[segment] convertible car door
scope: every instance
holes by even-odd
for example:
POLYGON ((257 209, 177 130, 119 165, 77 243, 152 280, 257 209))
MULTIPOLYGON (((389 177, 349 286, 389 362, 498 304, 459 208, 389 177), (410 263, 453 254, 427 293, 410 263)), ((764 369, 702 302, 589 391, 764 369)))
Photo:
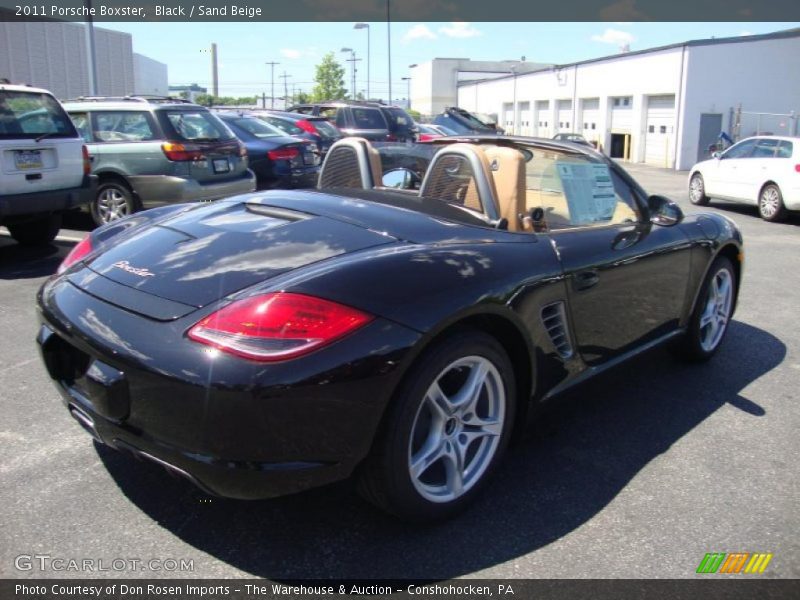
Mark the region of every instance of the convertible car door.
POLYGON ((562 227, 551 228, 549 236, 559 256, 566 277, 568 301, 575 338, 584 361, 590 365, 599 365, 675 329, 685 301, 690 261, 689 242, 679 226, 666 227, 655 225, 644 219, 633 191, 611 166, 594 164, 588 172, 573 158, 566 162, 559 161, 556 167, 560 174, 560 185, 568 203, 569 220, 565 219, 562 227))

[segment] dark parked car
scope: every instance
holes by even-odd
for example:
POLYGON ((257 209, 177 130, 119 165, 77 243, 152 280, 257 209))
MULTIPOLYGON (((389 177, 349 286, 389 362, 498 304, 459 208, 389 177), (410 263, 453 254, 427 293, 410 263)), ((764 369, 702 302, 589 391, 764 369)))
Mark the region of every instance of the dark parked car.
POLYGON ((504 130, 486 117, 482 119, 478 115, 457 107, 446 107, 445 110, 434 118, 433 124, 443 126, 459 135, 469 134, 472 135, 482 135, 503 134, 504 130))
POLYGON ((273 191, 243 195, 211 204, 163 207, 102 227, 78 244, 38 293, 39 343, 45 364, 72 415, 100 442, 158 464, 211 492, 235 498, 259 498, 285 494, 356 475, 365 498, 409 520, 444 518, 465 507, 487 482, 530 407, 660 343, 671 341, 684 357, 706 361, 719 349, 735 309, 741 274, 742 238, 733 221, 715 213, 684 216, 677 205, 661 196, 650 196, 619 166, 587 147, 529 138, 486 136, 406 146, 436 150, 418 191, 381 189, 381 183, 406 188, 411 179, 402 167, 385 172, 367 141, 347 137, 330 148, 315 191, 273 191))
POLYGON ((281 188, 307 188, 316 186, 320 160, 316 144, 310 141, 290 136, 254 115, 241 112, 221 112, 217 115, 235 134, 247 149, 250 167, 256 175, 258 189, 281 188))
POLYGON ((418 132, 417 126, 412 117, 401 108, 374 102, 355 102, 338 101, 325 103, 298 105, 289 109, 290 111, 303 114, 327 117, 344 135, 361 137, 373 141, 416 141, 418 132))
POLYGON ((252 112, 253 114, 273 126, 281 130, 288 135, 304 138, 317 144, 321 157, 327 152, 331 145, 343 137, 342 132, 326 118, 321 116, 313 116, 290 112, 261 110, 252 112))

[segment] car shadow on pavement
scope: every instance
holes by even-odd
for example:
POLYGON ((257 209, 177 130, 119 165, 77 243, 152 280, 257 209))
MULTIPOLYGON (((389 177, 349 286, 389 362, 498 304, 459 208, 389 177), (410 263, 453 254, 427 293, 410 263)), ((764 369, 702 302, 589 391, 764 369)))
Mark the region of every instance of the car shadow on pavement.
POLYGON ((55 273, 61 262, 74 245, 74 242, 66 242, 56 241, 50 244, 42 246, 26 246, 18 244, 9 237, 0 236, 0 279, 9 280, 38 278, 55 273))
MULTIPOLYGON (((666 349, 658 349, 550 402, 538 415, 525 437, 511 449, 492 484, 469 510, 450 521, 435 525, 413 526, 390 518, 360 499, 349 481, 289 497, 249 502, 210 498, 184 481, 170 478, 163 470, 98 445, 97 451, 109 472, 128 499, 176 537, 216 559, 255 576, 279 580, 318 578, 446 579, 461 576, 523 556, 563 537, 590 520, 612 501, 645 466, 726 404, 738 408, 745 419, 764 417, 765 410, 742 395, 745 388, 784 361, 786 346, 766 331, 733 321, 724 345, 712 362, 692 366, 674 360, 666 349)), ((195 576, 204 577, 202 559, 195 559, 195 576)))

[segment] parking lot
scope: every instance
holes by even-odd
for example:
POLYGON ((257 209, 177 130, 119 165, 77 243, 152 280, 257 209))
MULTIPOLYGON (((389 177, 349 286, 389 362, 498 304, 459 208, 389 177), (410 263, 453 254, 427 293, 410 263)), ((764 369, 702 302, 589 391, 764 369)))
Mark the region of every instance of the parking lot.
MULTIPOLYGON (((209 498, 184 481, 170 478, 164 471, 93 444, 90 437, 69 417, 37 356, 34 294, 88 224, 88 219, 74 218, 60 240, 47 249, 24 249, 0 234, 0 327, 3 337, 0 371, 3 416, 0 428, 0 524, 5 536, 0 552, 0 577, 59 577, 92 574, 14 567, 18 555, 47 555, 65 559, 191 561, 191 573, 140 569, 94 574, 133 577, 262 577, 281 580, 305 578, 397 578, 438 579, 458 577, 525 578, 691 578, 706 552, 773 552, 765 577, 800 577, 800 468, 797 461, 800 424, 800 329, 796 313, 800 299, 800 218, 776 225, 760 221, 754 209, 714 203, 710 210, 723 212, 739 224, 745 237, 745 272, 738 309, 721 351, 708 365, 684 365, 661 348, 551 402, 508 456, 497 478, 475 505, 458 518, 435 526, 415 527, 392 520, 359 498, 348 481, 288 498, 254 502, 209 498)), ((634 165, 628 169, 647 190, 678 200, 687 213, 695 211, 686 198, 686 173, 634 165)))

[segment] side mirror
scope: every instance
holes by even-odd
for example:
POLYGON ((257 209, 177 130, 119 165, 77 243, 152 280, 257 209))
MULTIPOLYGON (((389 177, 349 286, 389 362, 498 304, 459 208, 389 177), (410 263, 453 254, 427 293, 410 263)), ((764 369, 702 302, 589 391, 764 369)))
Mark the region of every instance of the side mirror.
POLYGON ((720 159, 722 157, 722 153, 718 151, 714 151, 711 156, 716 159, 720 159))
POLYGON ((417 178, 412 170, 404 168, 396 168, 385 172, 382 177, 382 185, 385 187, 399 189, 413 189, 414 182, 417 178))
POLYGON ((662 226, 671 226, 679 223, 684 219, 684 214, 678 204, 665 197, 658 195, 651 195, 648 199, 648 205, 650 212, 650 221, 655 224, 662 226))

